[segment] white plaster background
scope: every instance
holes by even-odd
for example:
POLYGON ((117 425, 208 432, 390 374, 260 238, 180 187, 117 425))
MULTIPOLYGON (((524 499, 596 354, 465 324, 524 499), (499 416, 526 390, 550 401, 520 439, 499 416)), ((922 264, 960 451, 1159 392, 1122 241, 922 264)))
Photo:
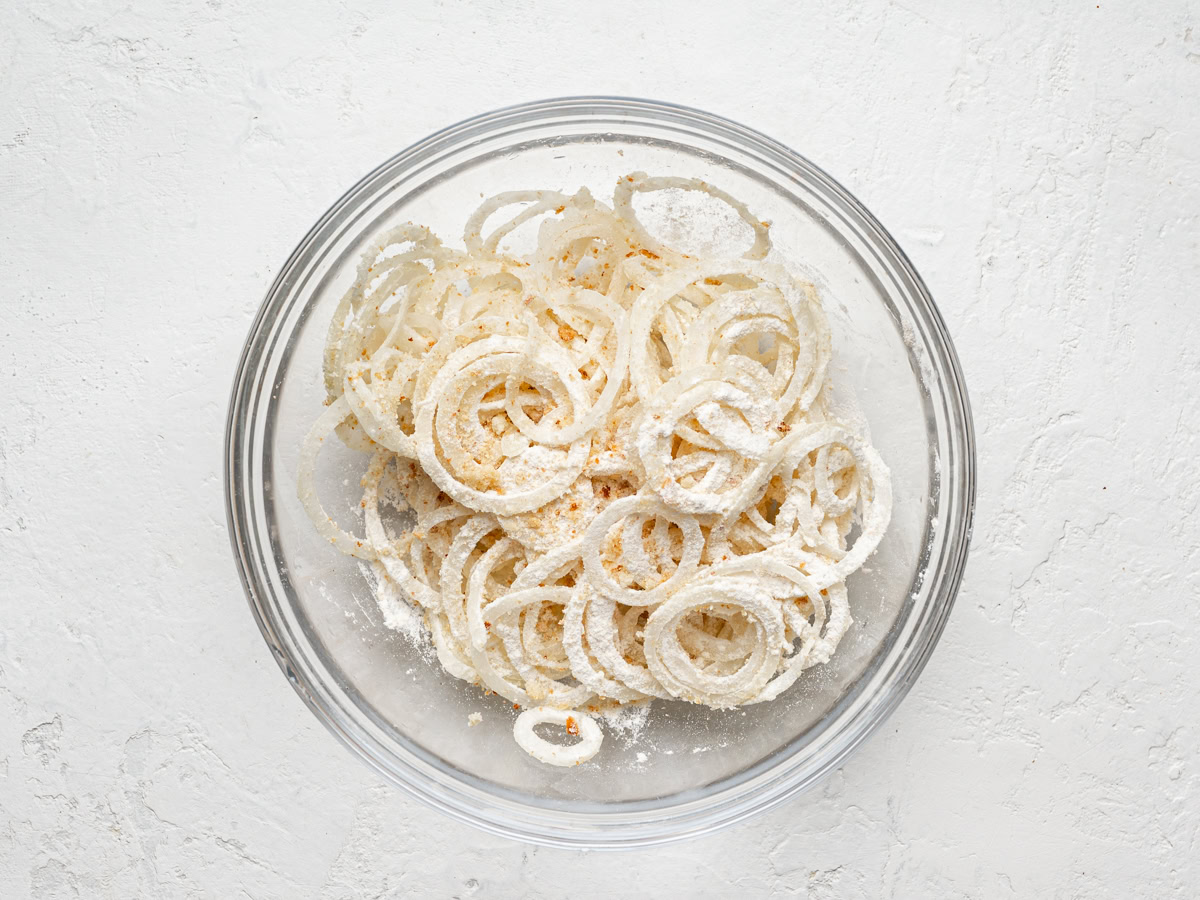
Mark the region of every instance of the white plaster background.
POLYGON ((1196 439, 1200 421, 1200 10, 1196 3, 790 3, 653 4, 242 2, 22 2, 0 8, 0 898, 196 897, 258 898, 750 896, 849 897, 1193 897, 1200 879, 1200 644, 1200 469, 1196 439), (227 546, 219 470, 227 393, 246 328, 272 276, 315 218, 368 168, 433 129, 500 104, 588 91, 643 95, 705 107, 769 132, 831 170, 894 231, 930 285, 958 345, 974 405, 980 452, 979 500, 972 556, 955 612, 928 669, 895 717, 824 786, 751 823, 703 840, 644 852, 592 855, 525 847, 460 826, 400 796, 333 741, 293 695, 252 623, 227 546))

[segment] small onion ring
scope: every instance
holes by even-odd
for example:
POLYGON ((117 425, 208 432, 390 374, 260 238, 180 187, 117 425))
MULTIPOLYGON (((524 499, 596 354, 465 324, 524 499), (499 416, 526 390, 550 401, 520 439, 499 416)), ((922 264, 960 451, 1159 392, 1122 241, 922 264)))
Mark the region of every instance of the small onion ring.
POLYGON ((524 710, 517 718, 514 728, 514 737, 518 745, 537 760, 555 766, 573 766, 590 760, 600 749, 604 736, 593 718, 579 711, 540 707, 524 710), (568 730, 575 726, 580 740, 572 746, 554 744, 543 739, 534 732, 535 726, 541 724, 556 724, 568 730))

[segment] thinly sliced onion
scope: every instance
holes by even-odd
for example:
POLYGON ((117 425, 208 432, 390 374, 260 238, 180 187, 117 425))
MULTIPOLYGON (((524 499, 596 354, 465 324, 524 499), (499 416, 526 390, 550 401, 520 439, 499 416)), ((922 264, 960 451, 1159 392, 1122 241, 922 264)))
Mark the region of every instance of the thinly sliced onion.
POLYGON ((450 674, 525 709, 513 730, 518 743, 536 758, 554 765, 576 765, 597 753, 603 735, 588 711, 670 697, 719 708, 771 701, 832 655, 852 622, 846 581, 879 545, 892 513, 888 469, 865 439, 830 416, 830 331, 816 289, 771 259, 769 229, 741 201, 704 181, 633 173, 621 179, 608 205, 587 192, 513 191, 487 199, 466 221, 463 251, 444 246, 428 229, 410 223, 383 233, 365 253, 330 322, 322 366, 326 406, 299 450, 298 495, 320 536, 371 567, 371 583, 398 626, 405 601, 428 628, 440 665, 450 674), (701 192, 729 206, 750 228, 754 240, 738 259, 695 259, 650 236, 634 209, 634 194, 667 190, 701 192), (362 482, 362 538, 335 524, 317 497, 315 470, 319 451, 335 433, 349 447, 372 454, 362 482), (523 257, 499 248, 505 238, 526 223, 536 231, 536 249, 523 257), (537 724, 558 724, 580 740, 568 747, 534 734, 537 724))

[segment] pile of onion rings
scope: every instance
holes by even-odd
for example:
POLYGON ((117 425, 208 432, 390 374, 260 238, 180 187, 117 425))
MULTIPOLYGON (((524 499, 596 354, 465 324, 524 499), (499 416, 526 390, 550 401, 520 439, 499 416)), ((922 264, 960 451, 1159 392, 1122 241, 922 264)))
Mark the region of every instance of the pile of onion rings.
POLYGON ((421 613, 444 669, 523 708, 514 731, 519 744, 537 759, 556 765, 578 765, 598 752, 603 734, 589 713, 670 697, 721 709, 772 700, 814 665, 828 661, 851 622, 845 581, 875 550, 891 517, 889 470, 864 438, 830 415, 830 332, 815 289, 770 260, 769 229, 738 200, 704 182, 636 173, 620 178, 610 207, 587 192, 526 191, 497 194, 467 219, 462 250, 448 247, 426 228, 410 224, 388 231, 366 252, 330 323, 323 366, 327 405, 302 446, 298 494, 318 531, 340 550, 370 565, 380 597, 403 597, 421 613), (749 247, 734 259, 700 258, 667 246, 650 234, 634 211, 635 194, 665 190, 703 192, 728 205, 748 227, 749 247), (362 481, 363 534, 345 532, 324 510, 314 486, 315 461, 324 442, 333 435, 372 456, 362 481), (500 249, 505 237, 528 222, 536 231, 536 249, 520 257, 500 249), (561 725, 579 741, 565 745, 545 740, 532 730, 543 722, 561 725), (409 511, 416 525, 396 529, 394 511, 409 511))

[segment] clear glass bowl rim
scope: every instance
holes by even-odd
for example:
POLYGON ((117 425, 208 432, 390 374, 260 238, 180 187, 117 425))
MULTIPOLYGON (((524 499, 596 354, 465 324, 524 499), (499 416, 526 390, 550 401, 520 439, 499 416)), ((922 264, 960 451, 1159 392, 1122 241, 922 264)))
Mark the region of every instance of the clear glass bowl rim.
POLYGON ((579 96, 523 103, 475 116, 437 132, 403 150, 370 172, 333 204, 299 243, 270 287, 244 344, 232 389, 225 436, 225 498, 230 541, 247 598, 264 639, 293 687, 321 722, 345 745, 409 795, 460 820, 493 833, 548 846, 597 849, 643 847, 705 834, 766 811, 813 784, 836 767, 891 714, 919 676, 941 634, 960 585, 967 558, 975 504, 976 458, 973 424, 965 382, 948 331, 922 279, 895 240, 865 207, 823 170, 783 144, 724 117, 676 104, 616 96, 579 96), (946 430, 940 480, 935 482, 941 538, 937 558, 925 560, 922 607, 904 615, 917 614, 904 645, 889 647, 890 665, 880 686, 848 721, 834 708, 817 730, 840 726, 819 757, 788 766, 805 745, 800 739, 729 780, 682 794, 609 806, 548 804, 455 770, 415 746, 401 747, 347 699, 343 690, 314 666, 285 625, 289 603, 274 590, 257 551, 262 535, 249 511, 262 477, 249 475, 246 460, 254 448, 257 402, 264 388, 261 363, 294 279, 329 235, 375 187, 435 156, 513 126, 569 120, 614 124, 624 121, 686 129, 733 146, 782 173, 798 173, 860 233, 903 288, 902 298, 933 372, 946 430))

